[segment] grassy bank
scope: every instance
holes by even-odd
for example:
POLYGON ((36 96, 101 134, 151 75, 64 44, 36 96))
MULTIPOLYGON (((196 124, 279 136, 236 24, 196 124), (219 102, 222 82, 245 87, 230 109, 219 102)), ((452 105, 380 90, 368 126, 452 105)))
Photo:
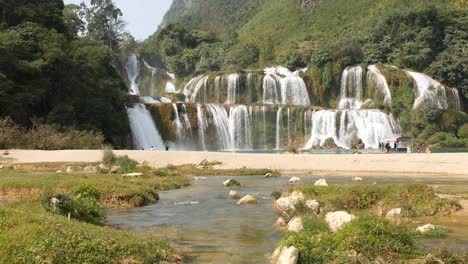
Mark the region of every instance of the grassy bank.
POLYGON ((282 216, 287 218, 300 217, 303 228, 298 232, 287 232, 279 245, 288 247, 293 246, 299 250, 299 263, 447 263, 466 263, 468 259, 468 254, 462 252, 461 254, 450 252, 443 248, 429 252, 427 248, 417 240, 422 236, 443 239, 448 231, 445 227, 439 226, 434 230, 425 234, 418 233, 410 222, 411 217, 422 216, 445 215, 460 209, 460 204, 454 200, 439 198, 430 187, 423 185, 338 185, 325 187, 315 186, 302 186, 293 188, 289 191, 303 192, 304 200, 298 202, 292 211, 283 212, 282 216), (344 224, 337 232, 332 232, 325 219, 327 212, 345 211, 354 215, 356 219, 344 224), (314 199, 320 204, 319 214, 315 209, 308 208, 305 201, 314 199), (394 217, 384 217, 392 208, 401 208, 401 215, 394 217))

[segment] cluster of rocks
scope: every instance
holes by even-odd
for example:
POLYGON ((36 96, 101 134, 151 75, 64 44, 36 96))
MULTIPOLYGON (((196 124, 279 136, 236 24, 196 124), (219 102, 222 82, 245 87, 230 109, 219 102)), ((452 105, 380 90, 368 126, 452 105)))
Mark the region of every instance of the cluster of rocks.
MULTIPOLYGON (((103 164, 99 164, 98 166, 88 166, 84 167, 82 171, 77 169, 78 168, 73 169, 73 167, 69 166, 68 165, 64 173, 69 173, 82 172, 86 174, 98 174, 99 172, 103 172, 115 174, 119 173, 121 171, 121 167, 119 166, 113 166, 109 167, 103 164)), ((57 170, 56 173, 63 173, 63 171, 61 170, 57 170)))

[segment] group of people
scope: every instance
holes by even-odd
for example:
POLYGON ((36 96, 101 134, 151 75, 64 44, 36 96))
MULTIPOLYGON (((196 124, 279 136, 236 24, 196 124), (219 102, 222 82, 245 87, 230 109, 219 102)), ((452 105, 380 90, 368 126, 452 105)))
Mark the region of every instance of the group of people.
MULTIPOLYGON (((168 151, 170 150, 170 147, 169 146, 165 146, 165 150, 168 151)), ((150 149, 152 151, 156 150, 154 146, 151 146, 150 149)), ((145 150, 146 149, 142 147, 141 150, 145 150)))
MULTIPOLYGON (((392 149, 392 147, 389 141, 388 140, 385 144, 384 142, 379 143, 379 150, 380 148, 382 152, 384 152, 389 153, 392 149)), ((397 146, 397 142, 394 142, 394 146, 393 148, 394 152, 397 152, 398 148, 397 146)))

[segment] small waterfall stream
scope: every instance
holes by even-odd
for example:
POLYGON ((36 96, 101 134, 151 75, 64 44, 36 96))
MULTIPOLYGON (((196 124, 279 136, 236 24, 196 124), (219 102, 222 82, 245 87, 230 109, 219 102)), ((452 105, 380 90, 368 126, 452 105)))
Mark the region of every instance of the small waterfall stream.
POLYGON ((368 68, 367 79, 368 85, 371 83, 375 83, 375 84, 380 91, 384 96, 384 103, 387 104, 391 104, 392 98, 392 96, 386 79, 385 76, 383 76, 379 70, 376 65, 369 65, 368 68))
POLYGON ((362 104, 362 99, 361 101, 363 87, 362 82, 362 66, 356 66, 354 67, 349 67, 344 70, 342 74, 341 85, 341 98, 339 104, 339 109, 360 109, 362 104))
POLYGON ((126 65, 126 70, 128 79, 130 82, 130 94, 135 95, 140 95, 140 91, 138 85, 138 81, 140 73, 140 63, 136 55, 130 55, 128 58, 126 65))
POLYGON ((141 149, 149 150, 150 148, 154 148, 160 150, 164 150, 164 144, 160 134, 156 127, 152 118, 149 112, 144 104, 136 104, 131 107, 127 108, 128 115, 132 134, 133 143, 135 148, 140 150, 141 149))
POLYGON ((414 109, 418 108, 422 103, 429 104, 440 109, 446 109, 448 108, 446 92, 444 87, 438 82, 434 80, 428 76, 418 72, 406 71, 407 74, 414 79, 415 83, 414 88, 415 96, 414 109))

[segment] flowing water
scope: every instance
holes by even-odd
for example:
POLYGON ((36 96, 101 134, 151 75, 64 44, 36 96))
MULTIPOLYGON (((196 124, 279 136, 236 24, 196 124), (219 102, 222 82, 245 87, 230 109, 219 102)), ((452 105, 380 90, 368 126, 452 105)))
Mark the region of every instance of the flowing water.
POLYGON ((136 104, 131 107, 127 108, 127 113, 128 113, 134 147, 137 149, 142 149, 149 150, 150 148, 154 148, 160 150, 164 150, 164 144, 160 134, 155 125, 149 112, 144 104, 136 104))
POLYGON ((361 99, 363 86, 362 81, 362 74, 363 70, 361 66, 356 66, 354 67, 349 67, 344 70, 342 74, 341 85, 341 98, 339 104, 339 109, 360 109, 362 104, 362 100, 361 99))
POLYGON ((414 104, 414 110, 420 105, 424 103, 429 104, 434 107, 441 109, 446 109, 448 108, 446 92, 444 87, 438 82, 434 80, 428 76, 418 72, 406 71, 415 81, 414 90, 416 98, 414 104))
POLYGON ((138 85, 138 80, 140 73, 140 64, 138 59, 136 55, 130 55, 127 60, 126 67, 127 76, 130 82, 130 94, 135 95, 140 95, 140 91, 138 85))
MULTIPOLYGON (((281 191, 288 187, 288 177, 284 177, 265 179, 261 176, 231 177, 241 182, 242 186, 239 190, 242 195, 250 194, 257 199, 258 204, 250 206, 237 206, 235 200, 228 197, 229 189, 223 187, 222 182, 229 177, 216 176, 197 181, 193 181, 191 187, 160 193, 160 200, 157 204, 142 208, 128 209, 113 209, 108 211, 108 218, 111 224, 137 233, 152 234, 158 237, 166 238, 175 245, 179 254, 184 256, 184 263, 268 263, 268 258, 273 251, 283 235, 281 230, 274 226, 277 216, 272 210, 270 194, 275 191, 281 191)), ((351 183, 350 177, 327 177, 328 184, 335 184, 395 184, 411 182, 437 185, 437 190, 443 191, 456 189, 460 191, 468 191, 468 179, 432 178, 364 177, 364 183, 351 183)), ((468 243, 468 234, 467 223, 465 218, 446 218, 414 219, 425 223, 429 221, 434 224, 444 224, 449 230, 449 239, 438 240, 438 245, 445 244, 454 250, 466 250, 468 243)), ((300 176, 304 184, 311 184, 319 178, 311 176, 300 176)))
POLYGON ((384 103, 387 104, 391 104, 392 98, 392 97, 387 81, 385 77, 379 70, 376 65, 369 65, 368 67, 367 80, 367 85, 374 83, 380 91, 384 96, 384 103))

